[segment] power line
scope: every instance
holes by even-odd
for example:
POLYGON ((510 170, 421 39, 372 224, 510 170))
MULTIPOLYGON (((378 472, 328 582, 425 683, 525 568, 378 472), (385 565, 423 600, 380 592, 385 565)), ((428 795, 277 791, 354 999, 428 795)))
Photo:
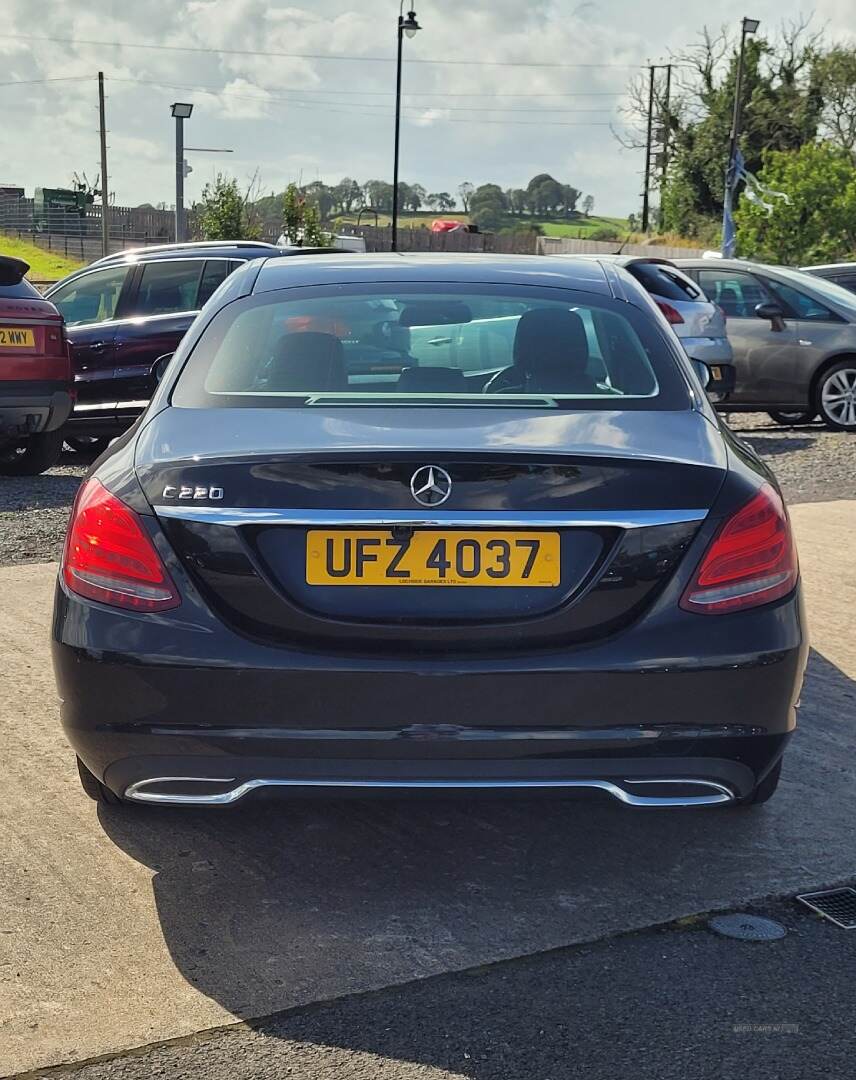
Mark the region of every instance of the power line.
MULTIPOLYGON (((579 97, 625 97, 625 91, 614 91, 529 93, 457 92, 422 91, 406 91, 404 97, 461 98, 469 97, 488 98, 509 98, 513 99, 579 97)), ((219 93, 228 92, 219 87, 169 83, 151 80, 138 80, 121 77, 111 77, 113 82, 135 82, 175 89, 219 93)), ((258 84, 254 88, 269 93, 291 93, 323 95, 334 95, 343 93, 341 89, 326 89, 306 86, 300 87, 265 86, 258 84)), ((349 90, 348 93, 353 96, 394 97, 394 92, 385 90, 349 90)))
POLYGON ((36 79, 16 80, 6 81, 0 82, 0 86, 11 86, 40 84, 57 82, 80 81, 88 81, 92 80, 96 77, 90 74, 85 76, 63 77, 53 77, 36 79))
MULTIPOLYGON (((328 61, 346 61, 380 63, 396 62, 393 56, 362 56, 342 54, 325 54, 293 53, 276 51, 225 49, 208 47, 108 41, 101 40, 18 34, 4 34, 5 40, 20 40, 117 48, 130 48, 146 50, 271 58, 306 59, 328 61)), ((530 67, 564 69, 606 69, 637 70, 644 66, 639 64, 587 63, 565 63, 541 61, 493 61, 470 58, 464 59, 430 59, 409 57, 407 64, 508 67, 530 67)))
MULTIPOLYGON (((384 109, 388 107, 383 103, 342 101, 327 101, 309 98, 303 99, 282 96, 268 92, 267 96, 252 94, 243 94, 239 91, 210 87, 172 84, 153 80, 140 80, 120 77, 111 79, 112 82, 159 87, 240 99, 267 102, 274 100, 281 100, 303 107, 319 106, 325 108, 329 106, 338 105, 348 108, 361 108, 384 109)), ((589 109, 585 108, 547 109, 534 107, 480 106, 452 106, 439 104, 430 107, 444 112, 519 112, 557 115, 568 114, 611 115, 612 109, 589 109)), ((406 110, 412 112, 422 112, 430 106, 404 106, 406 110)), ((262 91, 266 88, 256 87, 262 91)))

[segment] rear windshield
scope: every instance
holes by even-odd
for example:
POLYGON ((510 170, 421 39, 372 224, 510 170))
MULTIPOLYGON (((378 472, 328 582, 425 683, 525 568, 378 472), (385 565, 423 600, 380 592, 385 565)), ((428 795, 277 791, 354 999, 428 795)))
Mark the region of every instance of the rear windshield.
POLYGON ((13 284, 0 284, 0 298, 19 299, 31 299, 35 297, 41 298, 41 295, 35 287, 28 282, 24 277, 21 280, 13 284))
POLYGON ((647 291, 665 299, 675 301, 704 300, 701 291, 690 278, 674 268, 654 263, 630 263, 626 269, 644 286, 647 291))
POLYGON ((653 318, 631 305, 585 293, 520 286, 403 285, 378 283, 369 286, 352 284, 283 290, 244 298, 224 307, 205 329, 180 376, 172 398, 174 405, 190 407, 284 407, 298 405, 474 405, 609 408, 676 409, 689 407, 688 389, 653 318))

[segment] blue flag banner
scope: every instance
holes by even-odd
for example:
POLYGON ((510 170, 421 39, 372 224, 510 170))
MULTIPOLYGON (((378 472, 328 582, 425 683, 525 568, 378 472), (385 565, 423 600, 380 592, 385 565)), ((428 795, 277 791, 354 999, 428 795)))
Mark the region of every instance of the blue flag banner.
POLYGON ((733 169, 729 169, 727 180, 730 191, 726 196, 723 219, 722 256, 731 259, 736 253, 736 234, 732 211, 734 195, 740 182, 744 184, 744 198, 769 214, 773 211, 775 205, 774 200, 781 199, 787 203, 791 201, 786 193, 774 190, 758 180, 756 176, 746 169, 745 160, 739 148, 736 148, 733 169))

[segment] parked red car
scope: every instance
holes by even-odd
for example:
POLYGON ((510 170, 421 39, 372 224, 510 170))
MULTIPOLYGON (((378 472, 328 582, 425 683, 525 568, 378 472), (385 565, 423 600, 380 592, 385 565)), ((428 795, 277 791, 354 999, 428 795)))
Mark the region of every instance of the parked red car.
POLYGON ((30 266, 22 260, 0 254, 0 475, 35 475, 51 467, 59 458, 63 443, 62 428, 72 409, 72 381, 70 357, 63 318, 54 304, 44 299, 24 277, 30 266))

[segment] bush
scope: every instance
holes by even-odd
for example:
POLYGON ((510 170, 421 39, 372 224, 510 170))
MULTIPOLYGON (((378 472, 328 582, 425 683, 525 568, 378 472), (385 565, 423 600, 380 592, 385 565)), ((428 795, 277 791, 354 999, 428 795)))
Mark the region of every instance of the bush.
POLYGON ((621 235, 617 229, 611 226, 600 226, 587 234, 585 238, 594 241, 613 241, 621 239, 621 235))

